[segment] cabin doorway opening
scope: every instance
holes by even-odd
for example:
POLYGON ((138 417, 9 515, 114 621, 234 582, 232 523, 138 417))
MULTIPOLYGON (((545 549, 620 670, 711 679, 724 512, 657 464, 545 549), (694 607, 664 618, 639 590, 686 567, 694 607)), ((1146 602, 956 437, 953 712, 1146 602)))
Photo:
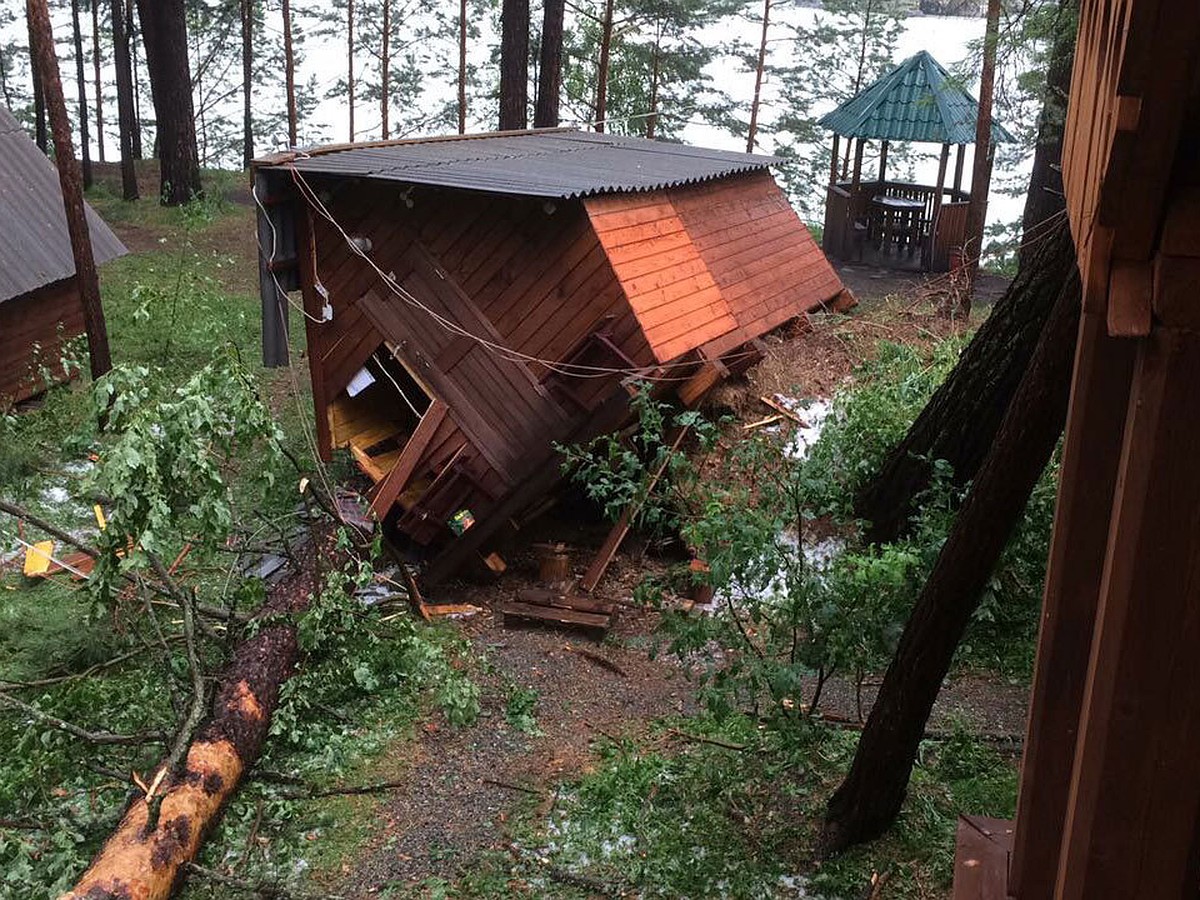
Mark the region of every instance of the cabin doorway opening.
POLYGON ((384 345, 380 345, 351 379, 348 386, 329 403, 330 430, 333 446, 348 448, 360 469, 378 484, 396 463, 432 401, 432 395, 384 345))

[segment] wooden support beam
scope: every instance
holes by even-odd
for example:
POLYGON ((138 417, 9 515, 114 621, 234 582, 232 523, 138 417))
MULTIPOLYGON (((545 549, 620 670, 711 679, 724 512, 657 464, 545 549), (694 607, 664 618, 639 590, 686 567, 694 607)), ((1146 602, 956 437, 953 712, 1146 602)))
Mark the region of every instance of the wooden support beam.
POLYGON ((864 142, 861 138, 856 141, 854 160, 854 165, 852 179, 852 188, 857 189, 861 182, 861 174, 864 146, 864 142))
POLYGON ((889 141, 883 140, 881 144, 878 179, 881 184, 886 181, 886 170, 889 146, 889 141))
POLYGON ((965 148, 965 144, 957 144, 955 163, 953 178, 953 188, 957 199, 957 195, 961 192, 962 186, 962 180, 964 168, 965 148))
POLYGON ((1083 694, 1106 549, 1136 346, 1135 342, 1109 338, 1103 317, 1084 313, 1080 326, 1054 528, 1046 579, 1041 626, 1024 753, 1010 881, 1014 895, 1022 900, 1052 900, 1083 694))
POLYGON ((830 173, 830 184, 836 184, 838 180, 839 158, 839 150, 840 136, 835 133, 833 138, 830 173))
POLYGON ((1200 428, 1200 334, 1157 329, 1140 344, 1134 372, 1098 614, 1082 708, 1077 756, 1071 784, 1055 897, 1067 900, 1102 897, 1169 898, 1195 896, 1200 878, 1196 865, 1197 813, 1200 808, 1200 626, 1200 468, 1195 464, 1200 428))
POLYGON ((448 413, 448 405, 435 398, 427 409, 405 445, 397 462, 378 485, 371 503, 371 510, 380 521, 384 519, 413 474, 430 441, 448 413))
POLYGON ((718 359, 704 361, 698 370, 685 382, 677 389, 677 395, 681 403, 688 408, 695 408, 703 399, 706 394, 730 374, 727 366, 718 359))

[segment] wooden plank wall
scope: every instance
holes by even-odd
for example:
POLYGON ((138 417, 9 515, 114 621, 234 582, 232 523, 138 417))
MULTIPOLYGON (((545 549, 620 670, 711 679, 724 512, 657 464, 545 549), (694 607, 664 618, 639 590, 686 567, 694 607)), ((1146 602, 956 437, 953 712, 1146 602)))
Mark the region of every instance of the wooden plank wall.
POLYGON ((834 298, 844 287, 835 271, 769 172, 748 173, 722 182, 674 189, 671 193, 673 203, 700 254, 714 276, 741 330, 739 343, 763 335, 783 323, 834 298))
POLYGON ((39 362, 61 375, 59 364, 63 342, 84 333, 83 314, 73 278, 62 280, 20 297, 0 302, 0 409, 40 393, 48 387, 38 373, 39 362), (35 353, 35 344, 41 347, 35 353))
POLYGON ((738 324, 667 190, 646 193, 606 195, 588 199, 585 203, 593 227, 619 277, 623 290, 659 362, 667 362, 736 329, 738 324))
MULTIPOLYGON (((424 305, 475 335, 532 357, 558 360, 603 323, 624 354, 647 365, 654 359, 638 324, 624 303, 621 289, 578 201, 553 207, 520 198, 494 198, 458 192, 415 190, 410 208, 398 187, 329 182, 327 206, 349 235, 370 239, 370 256, 424 305)), ((470 502, 477 518, 506 487, 551 457, 553 440, 563 434, 576 410, 564 410, 539 380, 550 372, 542 365, 508 360, 473 339, 454 333, 392 294, 379 276, 348 247, 344 237, 320 216, 313 219, 315 277, 328 293, 335 313, 332 322, 310 325, 312 358, 328 397, 338 394, 366 359, 387 339, 418 378, 451 407, 409 482, 433 478, 453 459, 456 469, 469 472, 482 491, 470 502)))
POLYGON ((755 172, 722 180, 643 194, 607 195, 584 200, 589 216, 660 363, 702 347, 719 355, 831 300, 844 289, 839 278, 769 172, 755 172))

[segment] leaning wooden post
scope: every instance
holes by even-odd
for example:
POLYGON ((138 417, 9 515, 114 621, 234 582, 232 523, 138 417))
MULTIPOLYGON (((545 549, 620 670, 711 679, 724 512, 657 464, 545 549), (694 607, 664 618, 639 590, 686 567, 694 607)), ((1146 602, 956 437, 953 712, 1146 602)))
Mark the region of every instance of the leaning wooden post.
POLYGON ((959 143, 957 147, 953 180, 953 188, 955 195, 955 200, 957 201, 962 189, 962 179, 964 168, 965 144, 959 143))
POLYGON ((69 121, 54 47, 47 0, 26 0, 34 63, 45 94, 70 241, 75 265, 76 279, 87 335, 92 378, 99 378, 112 368, 106 325, 100 299, 99 284, 87 222, 79 171, 75 161, 69 121))
POLYGON ((830 173, 830 185, 836 184, 838 180, 839 146, 840 136, 834 133, 832 149, 830 173))
POLYGON ((882 140, 881 147, 879 165, 879 171, 878 180, 881 185, 886 182, 886 172, 889 144, 888 140, 882 140))

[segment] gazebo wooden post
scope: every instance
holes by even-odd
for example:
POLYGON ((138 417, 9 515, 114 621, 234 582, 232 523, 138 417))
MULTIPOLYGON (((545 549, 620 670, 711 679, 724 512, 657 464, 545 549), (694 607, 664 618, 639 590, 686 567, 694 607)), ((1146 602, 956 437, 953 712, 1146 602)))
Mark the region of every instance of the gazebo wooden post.
POLYGON ((830 184, 833 185, 837 183, 838 179, 839 148, 840 136, 835 133, 833 139, 830 175, 830 184))
POLYGON ((852 192, 857 190, 861 182, 861 174, 864 145, 864 140, 859 137, 855 145, 854 164, 852 178, 852 192))
POLYGON ((957 148, 953 180, 953 187, 955 194, 955 200, 957 201, 962 188, 962 179, 964 168, 965 148, 965 144, 958 144, 957 148))
POLYGON ((886 169, 889 146, 888 140, 883 140, 881 144, 879 167, 879 175, 878 179, 881 185, 886 181, 886 169))

